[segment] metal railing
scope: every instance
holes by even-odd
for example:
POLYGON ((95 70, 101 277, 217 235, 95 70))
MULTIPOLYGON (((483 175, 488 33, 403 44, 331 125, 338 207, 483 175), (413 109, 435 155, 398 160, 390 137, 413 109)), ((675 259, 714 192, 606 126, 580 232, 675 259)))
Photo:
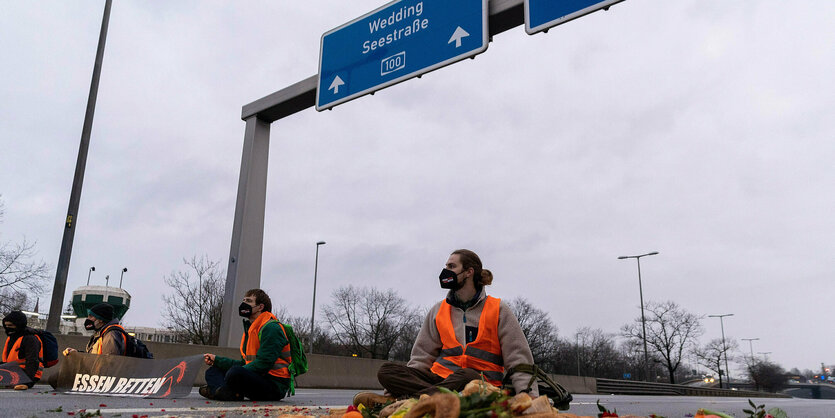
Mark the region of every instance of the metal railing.
POLYGON ((784 394, 742 390, 735 390, 712 388, 687 386, 674 384, 605 379, 597 378, 597 393, 603 394, 642 395, 669 396, 707 396, 716 397, 720 396, 729 397, 747 397, 751 398, 774 397, 791 397, 784 394))

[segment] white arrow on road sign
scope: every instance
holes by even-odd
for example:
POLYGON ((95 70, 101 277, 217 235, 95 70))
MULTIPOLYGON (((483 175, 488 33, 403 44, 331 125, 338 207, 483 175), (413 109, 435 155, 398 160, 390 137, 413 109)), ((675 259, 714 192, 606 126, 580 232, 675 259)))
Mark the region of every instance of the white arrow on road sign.
POLYGON ((341 86, 345 84, 343 80, 338 76, 335 77, 335 78, 328 89, 329 90, 334 90, 332 94, 338 94, 339 88, 339 86, 341 86))
POLYGON ((452 35, 448 42, 448 44, 453 42, 454 40, 456 44, 455 48, 456 47, 457 48, 461 46, 461 40, 462 38, 470 36, 469 33, 459 26, 458 26, 452 35))

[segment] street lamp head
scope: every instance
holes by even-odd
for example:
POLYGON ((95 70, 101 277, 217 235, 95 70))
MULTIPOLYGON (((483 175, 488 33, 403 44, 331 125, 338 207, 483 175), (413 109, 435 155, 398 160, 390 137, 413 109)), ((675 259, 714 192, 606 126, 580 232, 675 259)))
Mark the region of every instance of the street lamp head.
POLYGON ((618 259, 626 259, 630 257, 627 256, 619 256, 618 259))
POLYGON ((660 253, 656 251, 654 252, 652 252, 645 255, 656 255, 660 253))
POLYGON ((95 267, 93 265, 91 268, 90 266, 90 271, 95 271, 95 267))
POLYGON ((320 241, 316 243, 317 246, 326 244, 326 242, 324 241, 320 241))
POLYGON ((128 270, 125 266, 122 270, 122 272, 127 272, 128 270))

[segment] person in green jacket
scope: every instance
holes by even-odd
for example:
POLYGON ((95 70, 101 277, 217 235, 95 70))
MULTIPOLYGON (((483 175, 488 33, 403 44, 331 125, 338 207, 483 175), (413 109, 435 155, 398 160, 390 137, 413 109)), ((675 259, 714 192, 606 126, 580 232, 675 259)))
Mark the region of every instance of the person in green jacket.
POLYGON ((205 373, 206 384, 199 389, 200 394, 208 399, 227 401, 239 401, 244 399, 277 401, 284 397, 290 386, 290 376, 288 367, 291 362, 289 341, 282 326, 271 312, 272 305, 269 296, 261 289, 248 290, 239 308, 239 314, 243 317, 244 331, 240 345, 241 359, 232 359, 209 353, 204 354, 204 362, 211 367, 205 373))

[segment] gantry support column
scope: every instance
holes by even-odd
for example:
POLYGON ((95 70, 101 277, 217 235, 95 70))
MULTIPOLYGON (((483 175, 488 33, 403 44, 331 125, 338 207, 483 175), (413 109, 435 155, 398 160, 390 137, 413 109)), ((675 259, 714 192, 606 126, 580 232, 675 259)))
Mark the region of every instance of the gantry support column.
POLYGON ((247 290, 260 287, 263 244, 269 145, 270 124, 252 115, 246 122, 242 159, 228 266, 219 341, 219 346, 238 346, 243 330, 241 319, 236 310, 247 290))

